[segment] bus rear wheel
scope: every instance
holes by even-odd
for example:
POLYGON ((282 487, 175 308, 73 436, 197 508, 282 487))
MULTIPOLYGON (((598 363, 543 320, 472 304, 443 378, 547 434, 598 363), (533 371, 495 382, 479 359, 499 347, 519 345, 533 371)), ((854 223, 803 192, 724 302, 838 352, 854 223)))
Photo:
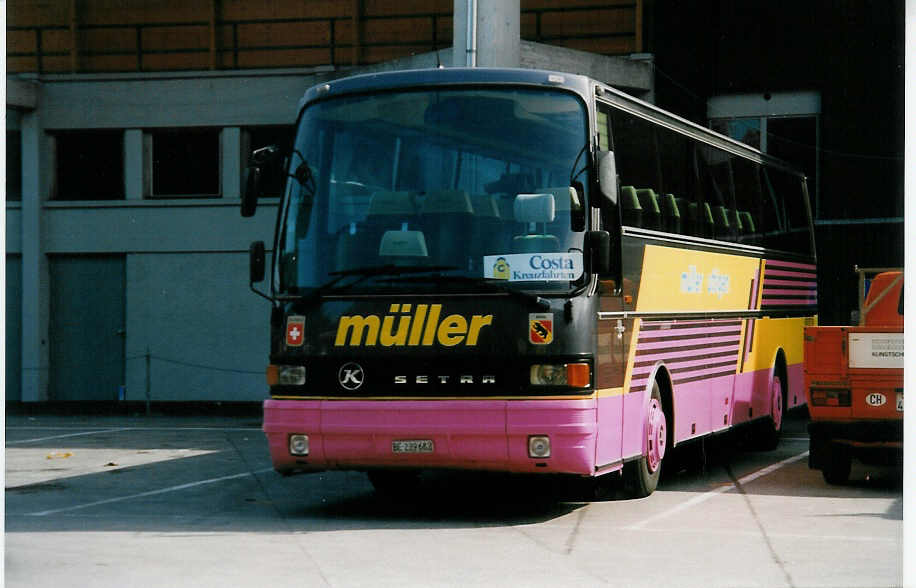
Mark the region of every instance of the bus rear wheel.
POLYGON ((782 429, 786 394, 785 385, 786 381, 783 370, 777 370, 774 375, 770 384, 770 416, 762 421, 757 445, 762 450, 768 451, 774 449, 778 446, 782 429))
POLYGON ((658 382, 654 380, 646 416, 645 431, 647 439, 647 452, 641 458, 628 464, 625 470, 625 477, 631 496, 638 498, 646 497, 653 493, 657 487, 661 472, 662 464, 667 447, 668 424, 658 382))

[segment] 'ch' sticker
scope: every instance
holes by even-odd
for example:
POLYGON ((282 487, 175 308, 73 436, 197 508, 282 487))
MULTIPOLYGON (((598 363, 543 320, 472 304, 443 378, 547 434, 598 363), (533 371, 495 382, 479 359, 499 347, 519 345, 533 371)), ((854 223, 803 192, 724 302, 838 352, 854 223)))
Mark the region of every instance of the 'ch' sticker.
POLYGON ((553 313, 538 313, 536 314, 529 314, 529 342, 536 345, 543 345, 550 344, 553 340, 553 313))
POLYGON ((287 320, 286 337, 286 345, 289 347, 297 347, 302 346, 304 341, 305 321, 305 316, 289 316, 287 320))

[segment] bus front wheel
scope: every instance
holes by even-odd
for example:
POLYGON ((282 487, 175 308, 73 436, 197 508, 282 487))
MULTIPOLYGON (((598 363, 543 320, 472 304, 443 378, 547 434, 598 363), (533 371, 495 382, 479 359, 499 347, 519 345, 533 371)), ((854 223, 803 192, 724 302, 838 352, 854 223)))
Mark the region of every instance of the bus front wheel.
POLYGON ((413 470, 372 470, 368 472, 368 477, 377 494, 387 497, 396 497, 413 496, 415 491, 420 484, 420 472, 413 470))
POLYGON ((627 464, 625 474, 631 495, 636 498, 646 497, 653 493, 657 486, 660 476, 663 461, 667 447, 668 424, 658 382, 654 380, 646 416, 645 427, 645 434, 647 439, 646 454, 636 461, 627 464))

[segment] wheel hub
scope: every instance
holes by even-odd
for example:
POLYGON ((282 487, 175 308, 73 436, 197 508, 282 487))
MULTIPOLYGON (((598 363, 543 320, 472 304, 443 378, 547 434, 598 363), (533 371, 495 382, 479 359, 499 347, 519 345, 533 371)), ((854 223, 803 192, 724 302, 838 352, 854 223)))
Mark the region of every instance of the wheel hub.
POLYGON ((650 473, 657 471, 665 454, 666 448, 666 418, 658 400, 654 398, 650 401, 647 424, 647 465, 650 473))

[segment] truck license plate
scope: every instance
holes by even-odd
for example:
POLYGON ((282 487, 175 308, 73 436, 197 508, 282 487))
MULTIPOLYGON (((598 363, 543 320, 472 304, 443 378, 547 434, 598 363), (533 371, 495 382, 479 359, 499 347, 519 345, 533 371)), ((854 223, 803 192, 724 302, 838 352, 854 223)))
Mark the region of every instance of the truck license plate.
POLYGON ((896 410, 900 412, 903 412, 903 394, 902 392, 898 392, 896 396, 896 410))
POLYGON ((434 445, 432 440, 403 440, 399 441, 392 441, 392 453, 432 453, 434 450, 434 445))

